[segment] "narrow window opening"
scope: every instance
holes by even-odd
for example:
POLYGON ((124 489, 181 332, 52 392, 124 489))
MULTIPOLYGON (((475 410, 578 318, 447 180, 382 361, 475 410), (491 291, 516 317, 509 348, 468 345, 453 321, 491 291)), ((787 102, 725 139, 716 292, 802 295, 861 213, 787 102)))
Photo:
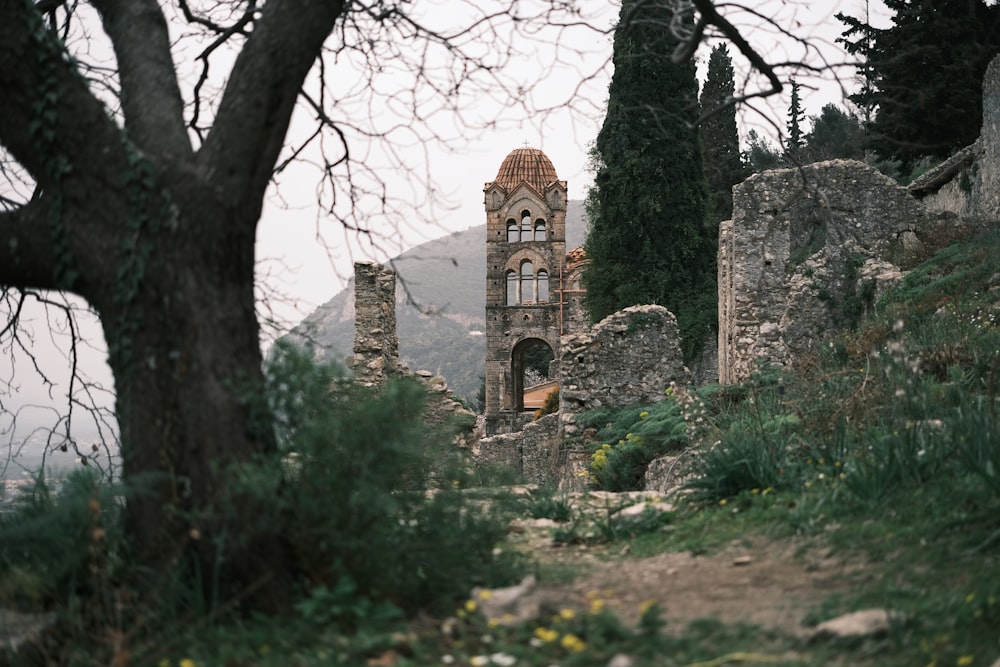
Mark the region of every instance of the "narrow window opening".
POLYGON ((506 272, 506 305, 515 305, 518 301, 518 287, 517 274, 511 270, 506 272))
POLYGON ((519 301, 522 303, 532 303, 537 301, 536 287, 534 277, 534 270, 532 262, 528 261, 524 261, 521 265, 520 269, 520 282, 519 301))
POLYGON ((539 269, 537 276, 537 300, 540 302, 549 302, 549 276, 547 271, 543 269, 539 269))
POLYGON ((546 224, 543 219, 539 219, 535 221, 534 241, 540 241, 542 242, 546 241, 546 224))
POLYGON ((507 242, 517 242, 519 239, 519 232, 516 221, 512 219, 509 219, 506 224, 507 228, 507 242))

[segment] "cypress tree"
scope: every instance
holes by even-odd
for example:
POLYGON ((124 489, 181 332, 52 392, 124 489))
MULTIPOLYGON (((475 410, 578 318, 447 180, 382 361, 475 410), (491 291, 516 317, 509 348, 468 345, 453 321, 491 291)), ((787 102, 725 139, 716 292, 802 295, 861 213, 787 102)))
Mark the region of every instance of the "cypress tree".
POLYGON ((802 122, 806 119, 801 105, 800 86, 796 81, 791 80, 791 97, 787 125, 788 137, 785 154, 786 158, 792 162, 798 162, 803 142, 802 122))
POLYGON ((590 225, 586 248, 591 262, 585 273, 586 305, 593 322, 630 305, 657 303, 667 308, 677 316, 685 357, 692 360, 716 324, 715 251, 705 229, 706 188, 697 133, 693 124, 697 114, 697 83, 693 63, 674 64, 670 58, 677 41, 669 29, 674 10, 664 3, 624 0, 614 39, 614 74, 610 85, 607 115, 590 155, 596 181, 588 196, 587 207, 590 225))
POLYGON ((704 170, 709 190, 708 213, 707 221, 709 238, 717 242, 719 223, 732 217, 732 187, 746 177, 746 171, 741 159, 736 118, 736 108, 732 101, 735 93, 734 69, 727 46, 723 43, 714 47, 709 58, 706 80, 701 93, 700 102, 702 114, 710 114, 703 121, 699 129, 702 146, 704 170))

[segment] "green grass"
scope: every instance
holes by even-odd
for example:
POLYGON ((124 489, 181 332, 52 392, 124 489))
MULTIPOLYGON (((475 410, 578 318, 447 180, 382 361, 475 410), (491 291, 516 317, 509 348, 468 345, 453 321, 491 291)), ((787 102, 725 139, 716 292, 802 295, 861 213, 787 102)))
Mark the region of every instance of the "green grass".
MULTIPOLYGON (((128 647, 133 663, 177 666, 364 665, 606 665, 616 653, 629 654, 637 667, 740 664, 901 666, 989 666, 1000 656, 1000 295, 1000 234, 990 233, 968 243, 947 248, 913 271, 901 287, 878 303, 878 316, 831 340, 791 370, 764 369, 744 386, 706 387, 687 397, 590 416, 601 440, 631 456, 618 462, 620 480, 640 478, 645 446, 660 452, 688 446, 698 475, 672 512, 619 520, 613 517, 624 501, 581 512, 565 496, 547 488, 515 501, 490 485, 514 482, 500 470, 462 483, 485 487, 442 497, 453 505, 378 491, 411 478, 402 462, 426 436, 410 433, 390 466, 371 465, 371 496, 381 528, 368 539, 327 543, 319 539, 353 517, 332 515, 322 496, 348 503, 345 488, 327 489, 315 466, 300 477, 311 484, 308 494, 284 499, 301 504, 300 521, 288 524, 319 545, 303 557, 326 558, 321 547, 358 561, 355 574, 304 584, 290 614, 267 617, 237 613, 236 605, 184 610, 180 597, 168 615, 148 608, 124 618, 127 562, 103 560, 95 576, 93 530, 86 530, 97 489, 71 485, 64 501, 42 496, 0 526, 32 549, 12 549, 0 534, 0 598, 6 604, 57 607, 71 633, 45 644, 46 655, 27 653, 1 664, 108 664, 120 643, 128 647), (711 554, 751 541, 755 544, 794 544, 802 554, 820 552, 855 564, 847 586, 816 599, 805 620, 812 625, 853 610, 880 606, 899 619, 885 636, 847 642, 809 641, 789 632, 705 619, 663 632, 654 608, 636 628, 627 626, 603 607, 566 613, 546 608, 540 618, 508 627, 491 623, 463 597, 473 584, 511 581, 513 564, 550 587, 586 581, 593 571, 577 556, 585 551, 605 560, 646 557, 669 551, 711 554), (518 563, 497 556, 516 550, 499 540, 496 519, 480 513, 487 506, 560 521, 555 534, 566 545, 557 557, 518 563), (429 589, 415 568, 394 569, 391 590, 375 563, 414 562, 414 549, 435 546, 429 589), (406 501, 414 521, 400 525, 394 503, 406 501), (462 519, 478 517, 472 531, 459 530, 462 519), (446 565, 462 578, 458 586, 440 569, 446 565), (472 540, 478 565, 463 555, 472 540), (425 590, 435 593, 432 605, 421 605, 425 590)), ((347 423, 357 432, 357 406, 347 411, 288 421, 289 437, 313 437, 322 444, 347 423)), ((366 441, 380 440, 389 414, 400 414, 399 406, 387 404, 381 412, 368 406, 366 441)), ((341 471, 344 461, 319 449, 315 463, 341 471)), ((110 538, 118 539, 114 513, 102 515, 110 538)), ((413 463, 443 471, 441 459, 413 463)))

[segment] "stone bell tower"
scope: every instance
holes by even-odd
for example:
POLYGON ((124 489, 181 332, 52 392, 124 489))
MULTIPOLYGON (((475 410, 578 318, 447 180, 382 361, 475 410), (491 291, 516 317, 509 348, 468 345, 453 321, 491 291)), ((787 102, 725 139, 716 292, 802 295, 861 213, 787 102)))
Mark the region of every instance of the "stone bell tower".
POLYGON ((556 386, 555 362, 548 369, 549 360, 557 358, 564 317, 563 282, 565 268, 565 226, 567 199, 567 183, 559 180, 551 160, 538 148, 517 148, 505 158, 494 181, 485 184, 485 207, 487 218, 487 244, 485 410, 487 435, 515 431, 532 418, 538 397, 556 386))

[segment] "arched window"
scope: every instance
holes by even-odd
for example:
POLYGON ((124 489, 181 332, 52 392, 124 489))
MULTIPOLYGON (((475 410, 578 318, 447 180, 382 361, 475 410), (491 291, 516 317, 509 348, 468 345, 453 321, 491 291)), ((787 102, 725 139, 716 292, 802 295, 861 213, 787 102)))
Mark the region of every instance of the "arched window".
POLYGON ((547 271, 543 269, 539 269, 537 276, 537 302, 549 302, 549 276, 547 271))
POLYGON ((523 210, 521 214, 522 218, 521 223, 520 241, 530 241, 532 237, 532 230, 531 213, 527 210, 523 210))
POLYGON ((518 303, 518 285, 517 274, 512 270, 506 271, 506 301, 505 305, 514 305, 518 303))
POLYGON ((533 265, 531 261, 525 261, 521 263, 520 272, 520 282, 519 299, 520 303, 524 303, 536 300, 534 273, 533 265))
POLYGON ((534 241, 546 241, 546 225, 545 220, 541 219, 537 219, 535 222, 534 233, 534 241))
POLYGON ((513 219, 508 219, 506 224, 507 234, 507 242, 519 242, 519 230, 516 221, 513 219))

